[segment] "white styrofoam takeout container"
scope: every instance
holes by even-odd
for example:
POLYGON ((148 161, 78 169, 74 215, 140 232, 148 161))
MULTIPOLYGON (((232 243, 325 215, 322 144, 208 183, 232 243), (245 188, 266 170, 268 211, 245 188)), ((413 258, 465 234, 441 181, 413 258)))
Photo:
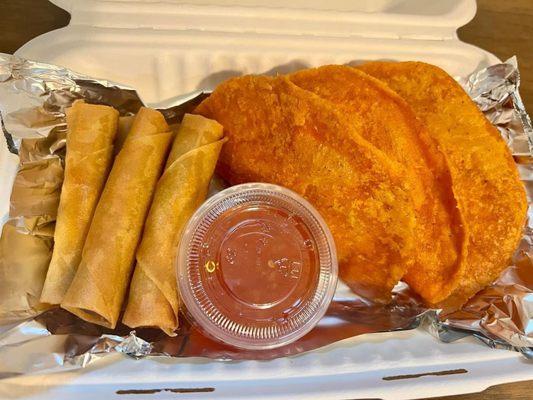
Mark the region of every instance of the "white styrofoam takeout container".
MULTIPOLYGON (((283 72, 304 67, 333 63, 351 63, 380 59, 426 61, 440 66, 457 77, 499 61, 494 55, 458 40, 455 30, 473 18, 476 8, 475 0, 331 0, 327 2, 317 0, 267 1, 253 0, 165 0, 52 0, 72 14, 70 25, 32 40, 16 52, 22 57, 65 66, 78 72, 127 84, 136 88, 146 103, 158 102, 197 89, 209 89, 230 76, 246 73, 283 72)), ((396 400, 474 392, 499 383, 533 379, 533 370, 519 353, 502 350, 492 350, 470 338, 444 345, 420 329, 411 331, 365 335, 345 340, 303 355, 269 361, 224 362, 201 359, 151 358, 135 361, 120 355, 111 355, 83 370, 9 378, 0 382, 0 398, 17 397, 36 399, 150 399, 173 398, 339 398, 379 398, 396 400)), ((11 175, 3 173, 1 207, 6 212, 9 198, 11 175)), ((3 171, 14 171, 15 159, 3 151, 0 158, 3 171)))

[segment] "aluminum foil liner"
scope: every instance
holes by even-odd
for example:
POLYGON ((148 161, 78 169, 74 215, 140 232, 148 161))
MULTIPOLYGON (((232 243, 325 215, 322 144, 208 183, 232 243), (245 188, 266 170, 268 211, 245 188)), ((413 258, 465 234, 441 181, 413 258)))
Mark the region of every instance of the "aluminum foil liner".
MULTIPOLYGON (((366 333, 413 329, 422 326, 441 340, 447 342, 473 335, 491 347, 520 351, 527 357, 533 358, 533 272, 530 255, 533 238, 533 224, 528 226, 514 262, 493 285, 479 293, 460 311, 445 316, 441 310, 427 310, 406 285, 401 283, 395 288, 392 302, 387 305, 374 304, 356 296, 342 282, 326 315, 312 331, 302 338, 281 348, 262 351, 251 351, 232 348, 205 336, 184 318, 176 337, 169 337, 156 329, 138 329, 134 331, 123 325, 111 330, 88 323, 59 308, 48 309, 38 302, 52 247, 54 221, 61 187, 65 139, 65 110, 75 99, 82 98, 89 102, 111 105, 120 111, 121 117, 135 113, 143 103, 133 89, 116 83, 87 77, 57 66, 25 60, 14 56, 0 54, 0 121, 7 148, 11 153, 18 154, 20 162, 11 193, 9 218, 4 225, 0 245, 0 279, 0 299, 0 357, 0 378, 35 372, 63 370, 82 367, 111 353, 121 353, 138 359, 145 356, 180 357, 206 357, 214 359, 270 359, 310 351, 342 339, 366 333)), ((515 58, 477 72, 460 81, 486 115, 500 130, 514 154, 529 194, 533 194, 531 162, 532 131, 531 124, 518 94, 519 74, 515 58)), ((170 123, 179 122, 184 114, 194 108, 208 93, 195 92, 149 106, 160 109, 170 123)), ((221 186, 215 179, 214 191, 221 186)))

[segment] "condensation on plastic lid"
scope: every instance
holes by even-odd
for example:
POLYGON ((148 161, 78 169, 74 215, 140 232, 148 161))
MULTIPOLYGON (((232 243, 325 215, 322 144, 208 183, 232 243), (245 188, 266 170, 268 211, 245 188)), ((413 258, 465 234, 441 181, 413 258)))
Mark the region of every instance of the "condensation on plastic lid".
POLYGON ((312 329, 326 312, 335 291, 337 280, 337 262, 334 241, 326 224, 317 211, 304 199, 290 190, 272 184, 253 183, 235 186, 220 192, 206 201, 192 217, 182 235, 177 258, 177 272, 180 294, 189 316, 205 333, 227 344, 246 349, 268 349, 281 346, 300 338, 312 329))

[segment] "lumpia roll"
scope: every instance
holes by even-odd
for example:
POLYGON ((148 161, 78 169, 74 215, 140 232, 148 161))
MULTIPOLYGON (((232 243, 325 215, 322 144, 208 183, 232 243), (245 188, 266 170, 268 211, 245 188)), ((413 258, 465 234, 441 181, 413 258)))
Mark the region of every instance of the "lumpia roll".
POLYGON ((141 235, 143 225, 157 181, 162 171, 172 136, 162 114, 155 110, 144 108, 140 108, 121 150, 115 160, 94 215, 83 250, 82 259, 77 272, 61 306, 84 320, 112 328, 116 325, 129 281, 136 249, 141 235))
POLYGON ((118 112, 109 106, 87 104, 82 101, 76 101, 67 112, 67 146, 65 162, 64 178, 61 192, 54 237, 55 244, 40 300, 45 303, 58 304, 62 301, 71 283, 80 262, 84 243, 90 224, 113 160, 113 145, 117 132, 118 112))
POLYGON ((119 153, 128 135, 131 130, 131 127, 136 116, 127 116, 119 117, 118 123, 117 136, 115 140, 114 150, 115 156, 119 153))
POLYGON ((166 165, 166 169, 159 181, 145 226, 141 242, 136 255, 136 265, 130 288, 128 302, 122 322, 131 327, 147 326, 159 328, 171 336, 178 325, 179 298, 174 264, 180 233, 190 217, 205 199, 210 181, 224 140, 220 140, 224 130, 218 122, 196 115, 186 114, 179 129, 166 165))

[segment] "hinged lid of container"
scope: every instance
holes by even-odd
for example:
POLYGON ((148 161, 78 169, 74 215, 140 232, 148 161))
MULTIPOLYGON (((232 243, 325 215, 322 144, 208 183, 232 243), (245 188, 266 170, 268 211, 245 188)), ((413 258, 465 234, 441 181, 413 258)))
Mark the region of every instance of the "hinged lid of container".
POLYGON ((326 2, 319 0, 293 0, 289 2, 284 0, 167 0, 163 1, 145 0, 53 0, 54 3, 70 12, 72 16, 71 25, 85 25, 112 28, 144 28, 182 30, 194 30, 218 32, 245 32, 326 36, 353 36, 377 38, 411 38, 441 40, 454 38, 456 29, 471 20, 475 14, 476 6, 475 0, 441 0, 437 1, 417 0, 334 0, 326 2))
POLYGON ((233 76, 251 73, 283 73, 306 67, 328 64, 352 64, 367 60, 385 59, 426 61, 440 66, 454 76, 465 75, 478 68, 497 62, 497 58, 483 50, 457 40, 456 29, 474 17, 476 7, 475 0, 333 0, 326 2, 318 0, 189 0, 185 2, 178 0, 52 0, 72 14, 70 26, 40 36, 16 51, 23 57, 65 66, 80 73, 128 84, 136 88, 146 102, 152 103, 199 89, 210 89, 223 80, 233 76))
POLYGON ((43 35, 24 45, 17 53, 24 57, 65 66, 78 72, 119 82, 135 87, 146 102, 152 103, 199 89, 210 89, 228 77, 250 73, 282 73, 305 67, 327 64, 352 64, 367 60, 385 59, 426 61, 440 66, 453 75, 465 75, 477 68, 498 61, 494 56, 476 47, 464 44, 457 39, 456 29, 475 16, 476 0, 333 0, 326 2, 319 0, 172 0, 51 0, 72 14, 70 26, 43 35))

